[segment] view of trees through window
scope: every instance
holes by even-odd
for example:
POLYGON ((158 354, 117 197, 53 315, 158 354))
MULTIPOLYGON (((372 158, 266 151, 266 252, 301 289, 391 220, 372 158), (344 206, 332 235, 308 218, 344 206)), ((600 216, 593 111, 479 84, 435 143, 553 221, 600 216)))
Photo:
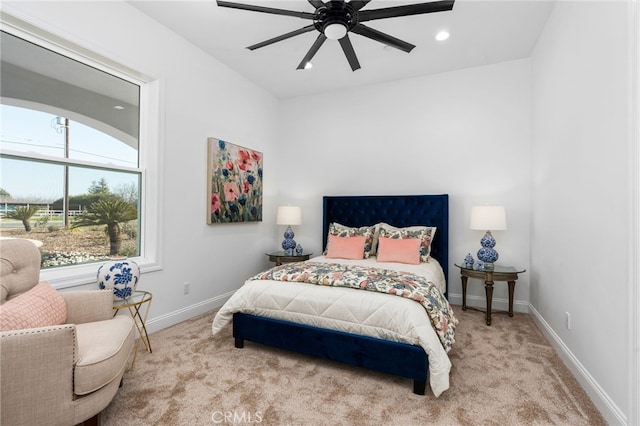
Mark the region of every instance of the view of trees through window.
POLYGON ((138 150, 139 86, 2 32, 2 45, 7 44, 7 52, 1 51, 2 65, 2 102, 0 109, 0 238, 27 238, 40 247, 43 268, 102 261, 107 258, 117 256, 140 256, 140 210, 142 173, 139 167, 138 150), (68 79, 72 84, 74 72, 80 81, 98 80, 97 87, 67 87, 50 70, 60 68, 51 66, 52 61, 68 66, 68 79), (40 85, 57 88, 42 93, 54 93, 63 85, 58 95, 50 98, 33 99, 30 92, 20 93, 20 87, 40 85), (22 64, 19 55, 12 59, 12 51, 25 53, 37 48, 38 60, 22 64))
MULTIPOLYGON (((0 236, 28 238, 42 244, 43 267, 61 266, 78 263, 98 261, 115 255, 134 256, 139 255, 138 232, 138 211, 140 174, 136 171, 123 171, 76 165, 3 154, 0 160, 0 236)), ((16 117, 20 115, 13 107, 2 105, 3 122, 2 139, 3 149, 25 153, 62 150, 65 137, 60 141, 55 127, 48 126, 50 122, 56 123, 57 117, 35 111, 25 113, 31 123, 45 123, 52 139, 42 138, 32 133, 37 126, 21 127, 19 118, 7 122, 7 117, 16 117)), ((77 152, 87 149, 85 156, 94 157, 99 150, 88 147, 92 142, 105 149, 110 145, 114 145, 107 152, 121 151, 118 162, 132 162, 137 165, 136 153, 126 147, 121 147, 122 143, 93 129, 83 126, 77 140, 73 137, 74 123, 65 119, 67 124, 62 133, 69 132, 69 147, 78 147, 77 152)), ((111 160, 106 154, 101 157, 111 160)))

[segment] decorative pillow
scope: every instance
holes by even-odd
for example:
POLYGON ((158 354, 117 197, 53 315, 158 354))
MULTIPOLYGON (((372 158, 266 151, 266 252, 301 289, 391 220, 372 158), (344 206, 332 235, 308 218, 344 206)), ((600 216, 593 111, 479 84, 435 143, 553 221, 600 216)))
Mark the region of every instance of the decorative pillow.
POLYGON ((420 252, 421 240, 416 238, 408 239, 396 239, 381 237, 378 244, 377 261, 382 262, 395 262, 409 264, 419 264, 421 260, 420 257, 420 252))
MULTIPOLYGON (((375 231, 374 235, 373 246, 371 255, 376 254, 379 236, 380 236, 380 230, 384 228, 388 231, 401 231, 399 230, 414 231, 427 230, 432 228, 428 226, 421 226, 421 225, 399 228, 388 224, 384 222, 381 222, 375 225, 375 231)), ((433 229, 433 233, 435 233, 436 228, 433 229)))
POLYGON ((338 258, 355 260, 362 259, 366 240, 365 236, 342 237, 335 235, 329 235, 328 237, 327 252, 326 257, 331 258, 338 258))
POLYGON ((420 262, 428 262, 431 250, 431 243, 436 231, 435 227, 418 226, 402 228, 394 228, 385 224, 381 227, 379 236, 380 238, 403 239, 418 239, 422 242, 419 249, 420 255, 420 262))
MULTIPOLYGON (((338 223, 331 223, 329 227, 328 236, 335 235, 341 237, 365 236, 365 242, 363 250, 363 254, 362 258, 368 258, 371 251, 374 233, 375 228, 372 226, 368 226, 356 228, 349 227, 342 225, 338 223)), ((325 249, 325 256, 327 253, 325 249)))
POLYGON ((5 331, 65 324, 67 317, 67 311, 65 302, 61 295, 47 282, 43 281, 38 284, 26 292, 0 305, 0 331, 5 331))

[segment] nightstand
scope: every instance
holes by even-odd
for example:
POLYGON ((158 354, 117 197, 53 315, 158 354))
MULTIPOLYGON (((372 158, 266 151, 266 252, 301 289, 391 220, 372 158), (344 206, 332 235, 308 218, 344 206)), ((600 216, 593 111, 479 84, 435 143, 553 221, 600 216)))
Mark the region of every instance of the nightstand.
POLYGON ((484 281, 486 297, 486 311, 470 307, 468 308, 479 310, 485 313, 486 324, 491 325, 493 286, 495 281, 505 281, 508 283, 509 295, 509 308, 508 313, 510 317, 513 317, 513 303, 515 287, 515 283, 518 278, 518 274, 526 272, 526 270, 509 266, 495 265, 492 270, 479 270, 468 268, 459 264, 455 264, 456 267, 460 268, 463 294, 463 302, 462 309, 464 312, 467 308, 466 303, 466 294, 468 278, 475 278, 484 281))
POLYGON ((270 261, 275 262, 276 266, 278 266, 284 263, 290 263, 295 262, 304 261, 308 260, 313 253, 309 252, 304 252, 299 255, 287 256, 284 251, 278 251, 276 252, 266 253, 270 261))

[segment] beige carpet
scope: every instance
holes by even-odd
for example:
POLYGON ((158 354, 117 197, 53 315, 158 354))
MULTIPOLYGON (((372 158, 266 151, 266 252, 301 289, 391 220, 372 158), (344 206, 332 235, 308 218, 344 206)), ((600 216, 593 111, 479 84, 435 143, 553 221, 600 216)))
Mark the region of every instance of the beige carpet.
POLYGON ((518 313, 512 318, 502 314, 494 315, 492 326, 485 326, 482 313, 475 311, 463 312, 459 306, 454 308, 460 320, 455 345, 449 355, 453 364, 450 389, 436 399, 429 389, 426 396, 413 395, 410 380, 270 348, 246 341, 244 349, 234 348, 230 326, 214 338, 211 333, 212 312, 150 335, 154 353, 140 352, 134 368, 125 375, 124 385, 102 416, 102 425, 207 425, 250 424, 273 425, 540 425, 605 425, 605 421, 544 338, 528 315, 518 313))

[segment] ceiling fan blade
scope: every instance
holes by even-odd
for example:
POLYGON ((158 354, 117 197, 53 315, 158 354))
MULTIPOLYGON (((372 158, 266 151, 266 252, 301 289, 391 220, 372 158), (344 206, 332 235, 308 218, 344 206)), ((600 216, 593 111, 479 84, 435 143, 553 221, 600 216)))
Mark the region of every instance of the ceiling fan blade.
POLYGON ((287 39, 310 31, 315 30, 315 26, 312 24, 290 32, 270 39, 247 47, 248 50, 253 50, 287 39))
POLYGON ((361 68, 351 42, 347 34, 342 38, 338 40, 351 67, 352 71, 355 71, 361 68))
POLYGON ((369 0, 351 0, 349 3, 354 10, 357 11, 358 11, 368 3, 371 1, 369 0))
POLYGON ((361 24, 358 24, 352 28, 351 32, 361 35, 408 53, 416 46, 414 45, 384 33, 361 24))
POLYGON ((454 0, 443 0, 441 1, 435 1, 427 3, 400 6, 378 9, 361 11, 358 15, 359 22, 363 22, 371 20, 421 14, 453 10, 454 0))
POLYGON ((313 7, 317 9, 324 6, 324 2, 320 0, 308 0, 308 1, 313 7))
POLYGON ((290 16, 314 20, 314 14, 307 12, 301 12, 281 9, 265 7, 261 6, 249 5, 225 1, 217 0, 217 5, 220 7, 225 7, 238 9, 272 14, 290 16))
POLYGON ((313 57, 317 52, 327 38, 324 34, 320 33, 316 40, 301 62, 296 69, 304 69, 306 64, 311 61, 313 57))

